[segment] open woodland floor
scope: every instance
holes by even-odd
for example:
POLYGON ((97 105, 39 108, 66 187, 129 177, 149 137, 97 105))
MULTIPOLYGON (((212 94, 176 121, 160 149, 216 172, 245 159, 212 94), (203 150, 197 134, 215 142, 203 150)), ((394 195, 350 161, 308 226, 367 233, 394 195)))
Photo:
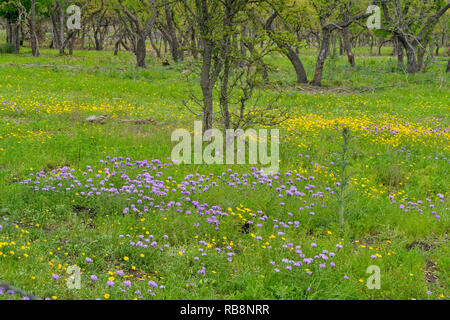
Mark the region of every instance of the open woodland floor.
MULTIPOLYGON (((281 125, 280 174, 266 177, 250 165, 174 165, 170 159, 172 147, 171 134, 177 127, 192 130, 194 117, 183 105, 191 90, 200 94, 198 78, 190 73, 190 63, 180 63, 165 67, 152 59, 146 71, 136 69, 133 54, 120 52, 117 57, 111 52, 75 51, 73 57, 59 56, 54 51, 42 49, 40 58, 30 58, 30 50, 25 48, 20 55, 0 53, 0 279, 41 298, 60 299, 447 299, 450 294, 449 211, 450 151, 448 74, 444 73, 447 60, 441 56, 428 71, 412 75, 396 70, 397 62, 390 54, 393 48, 385 48, 381 57, 369 56, 366 49, 357 49, 356 68, 352 69, 343 57, 331 57, 326 61, 323 89, 295 85, 295 76, 288 61, 277 55, 271 56, 270 88, 261 89, 255 104, 270 104, 278 95, 277 84, 282 84, 279 105, 289 107, 293 116, 281 125), (345 202, 345 228, 339 225, 338 173, 343 127, 349 127, 351 135, 349 198, 345 202), (71 290, 66 286, 67 268, 73 265, 81 267, 81 289, 71 290), (368 290, 366 269, 372 265, 380 266, 382 289, 368 290), (110 115, 104 125, 83 122, 88 115, 110 115), (117 119, 147 119, 156 120, 149 124, 122 123, 117 119)), ((314 72, 315 51, 301 53, 310 78, 314 72)), ((0 291, 0 299, 22 298, 0 291)))

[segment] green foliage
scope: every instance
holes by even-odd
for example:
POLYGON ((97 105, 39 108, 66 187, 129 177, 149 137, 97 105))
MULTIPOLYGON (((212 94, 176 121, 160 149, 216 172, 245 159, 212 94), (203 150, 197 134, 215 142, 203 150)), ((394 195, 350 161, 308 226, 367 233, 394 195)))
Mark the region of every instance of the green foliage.
POLYGON ((3 43, 1 44, 0 45, 0 54, 9 53, 14 53, 15 47, 14 49, 14 45, 7 43, 3 43))

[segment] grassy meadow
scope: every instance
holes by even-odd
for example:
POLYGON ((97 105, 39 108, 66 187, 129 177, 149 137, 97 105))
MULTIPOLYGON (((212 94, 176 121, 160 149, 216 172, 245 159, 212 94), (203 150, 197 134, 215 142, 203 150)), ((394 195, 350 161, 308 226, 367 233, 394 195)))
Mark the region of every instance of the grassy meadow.
MULTIPOLYGON (((274 176, 264 176, 251 165, 175 165, 171 160, 171 133, 178 128, 193 130, 194 115, 185 108, 190 93, 200 94, 199 81, 188 62, 165 66, 151 58, 148 70, 136 70, 133 54, 121 52, 115 57, 112 52, 75 51, 73 57, 61 56, 54 51, 43 49, 41 58, 33 58, 25 47, 19 55, 0 53, 0 279, 41 298, 64 299, 448 299, 450 295, 449 210, 449 75, 445 73, 446 59, 440 56, 428 71, 410 75, 396 69, 398 63, 390 54, 393 48, 383 48, 382 56, 370 56, 367 49, 357 49, 356 69, 352 69, 343 56, 331 56, 326 63, 323 89, 296 85, 293 70, 285 58, 273 54, 267 62, 271 66, 269 87, 261 88, 252 103, 263 106, 272 103, 281 89, 277 103, 291 111, 290 119, 276 127, 280 130, 280 173, 274 176), (350 128, 349 185, 343 188, 340 166, 344 127, 350 128), (367 268, 374 265, 381 269, 381 289, 369 289, 367 268), (68 268, 75 265, 81 267, 81 288, 68 289, 68 268), (87 116, 109 114, 109 119, 103 124, 84 122, 87 116), (134 124, 117 119, 155 119, 155 124, 134 124), (345 226, 339 224, 339 209, 345 210, 345 226), (338 194, 343 190, 347 196, 344 201, 338 194)), ((314 75, 315 49, 301 53, 309 76, 314 75)), ((0 291, 0 299, 23 299, 18 295, 0 291)))

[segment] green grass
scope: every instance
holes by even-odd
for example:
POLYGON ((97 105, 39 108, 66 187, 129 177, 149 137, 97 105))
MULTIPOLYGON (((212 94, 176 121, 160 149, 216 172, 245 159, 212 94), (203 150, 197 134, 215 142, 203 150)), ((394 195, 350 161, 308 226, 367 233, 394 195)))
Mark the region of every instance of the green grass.
MULTIPOLYGON (((152 200, 154 207, 145 212, 136 194, 111 196, 104 194, 88 197, 81 194, 86 183, 101 188, 100 182, 107 177, 105 169, 116 170, 112 164, 100 163, 109 156, 168 163, 174 143, 170 141, 171 132, 178 128, 192 129, 194 117, 183 105, 190 92, 199 93, 198 79, 188 73, 190 62, 164 67, 150 60, 148 71, 137 70, 132 54, 121 53, 115 58, 111 52, 76 51, 73 57, 59 56, 55 51, 43 50, 41 58, 33 59, 25 48, 20 55, 0 54, 0 261, 0 279, 38 296, 56 299, 106 299, 153 299, 443 299, 449 296, 448 196, 449 156, 449 100, 445 60, 439 60, 426 72, 408 75, 396 69, 396 60, 389 55, 393 48, 383 48, 382 57, 368 55, 368 48, 357 51, 357 66, 354 70, 347 65, 345 57, 328 58, 324 76, 325 89, 318 91, 308 86, 298 86, 288 61, 278 55, 267 60, 272 69, 269 80, 283 92, 277 103, 292 110, 292 119, 281 125, 280 179, 272 185, 258 184, 252 189, 253 178, 248 177, 249 184, 232 186, 216 177, 231 169, 241 176, 251 172, 251 166, 187 165, 148 169, 149 174, 169 188, 164 198, 138 185, 152 200), (336 154, 342 147, 341 130, 345 125, 352 130, 350 180, 345 230, 339 227, 337 200, 333 193, 337 177, 336 154), (208 176, 218 185, 204 192, 189 195, 190 199, 220 208, 228 216, 218 216, 218 229, 176 190, 190 173, 187 180, 199 180, 196 174, 208 176), (55 177, 65 165, 82 185, 63 179, 59 192, 35 190, 32 182, 39 171, 55 177), (68 290, 65 281, 67 267, 76 264, 82 268, 81 290, 68 290), (381 270, 381 290, 368 290, 366 268, 377 264, 381 270), (289 179, 306 195, 280 198, 276 188, 284 185, 290 188, 289 179), (115 118, 154 118, 158 125, 137 125, 116 122, 115 118), (83 118, 94 114, 109 114, 113 118, 104 125, 84 123, 83 118), (308 266, 303 260, 321 254, 323 249, 336 254, 325 261, 318 257, 308 266), (149 239, 148 248, 129 245, 139 240, 139 234, 149 239), (399 206, 411 207, 410 201, 424 207, 423 212, 413 209, 406 211, 399 206), (288 271, 283 259, 303 262, 288 271), (312 190, 323 192, 323 197, 311 195, 304 187, 313 184, 312 190), (150 279, 163 287, 148 293, 150 279), (124 280, 131 281, 131 287, 122 293, 124 280), (180 202, 181 213, 175 205, 167 208, 169 201, 180 202), (109 288, 105 283, 113 276, 115 285, 109 288), (243 227, 248 220, 255 222, 248 229, 243 227), (297 173, 309 181, 296 181, 297 173), (234 253, 231 262, 226 259, 229 252, 234 253), (98 281, 89 280, 91 275, 97 275, 98 281), (164 172, 160 178, 154 177, 158 171, 164 172), (114 274, 123 269, 125 276, 114 274), (135 205, 141 215, 131 209, 135 205), (205 267, 205 274, 197 273, 205 267)), ((301 54, 310 79, 314 70, 315 50, 308 50, 301 54)), ((274 99, 278 90, 263 89, 254 104, 265 105, 274 99)), ((126 184, 120 173, 105 183, 105 189, 112 182, 117 189, 126 184)), ((132 179, 145 172, 140 167, 128 167, 125 172, 132 179)), ((3 293, 0 300, 12 297, 3 293)), ((50 184, 58 189, 58 181, 50 184)))

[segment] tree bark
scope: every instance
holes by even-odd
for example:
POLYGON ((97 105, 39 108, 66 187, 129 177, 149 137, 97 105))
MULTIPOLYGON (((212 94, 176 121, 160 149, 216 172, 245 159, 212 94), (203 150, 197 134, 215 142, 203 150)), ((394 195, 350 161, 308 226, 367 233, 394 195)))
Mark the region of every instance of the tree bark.
POLYGON ((19 21, 17 21, 7 20, 7 42, 13 46, 14 48, 14 53, 19 53, 20 49, 20 36, 19 21))
POLYGON ((228 88, 230 69, 231 67, 229 58, 227 58, 224 64, 224 68, 222 80, 221 84, 220 99, 220 103, 223 117, 224 131, 231 128, 231 122, 229 109, 228 105, 229 101, 228 92, 228 88))
POLYGON ((418 67, 417 50, 417 43, 412 43, 408 42, 405 38, 400 36, 398 38, 405 49, 406 51, 407 61, 407 65, 406 72, 410 74, 417 73, 419 69, 418 67))
POLYGON ((60 0, 56 0, 53 6, 49 8, 50 12, 50 17, 52 29, 53 38, 52 45, 53 48, 59 50, 60 54, 64 54, 64 10, 62 4, 60 0))
POLYGON ((95 50, 98 51, 103 51, 104 37, 105 33, 100 31, 97 29, 94 33, 95 46, 95 50))
POLYGON ((192 56, 193 56, 194 60, 198 60, 198 54, 197 41, 196 36, 195 29, 192 29, 191 36, 191 44, 190 48, 192 56))
POLYGON ((30 30, 30 39, 32 50, 32 54, 35 58, 39 56, 39 45, 38 38, 36 32, 35 14, 36 8, 36 0, 32 0, 31 3, 31 9, 30 16, 28 19, 30 30))
POLYGON ((64 8, 62 4, 58 1, 57 1, 59 4, 59 25, 60 43, 59 52, 62 54, 64 54, 64 49, 65 51, 64 45, 65 41, 64 40, 64 8))
POLYGON ((394 44, 397 57, 397 65, 399 70, 403 70, 404 66, 404 49, 398 37, 394 37, 394 44))
POLYGON ((170 9, 169 3, 168 0, 164 0, 164 7, 167 25, 168 40, 169 42, 172 57, 174 61, 174 62, 178 62, 180 59, 179 45, 179 41, 176 32, 174 25, 173 15, 170 9))
POLYGON ((331 32, 328 28, 324 28, 319 52, 316 64, 315 74, 312 83, 315 86, 321 86, 321 84, 323 73, 323 69, 325 61, 329 53, 331 36, 331 32))
POLYGON ((144 69, 147 67, 145 59, 146 57, 146 51, 145 38, 144 36, 140 34, 138 37, 136 45, 136 51, 137 67, 144 68, 144 69))
POLYGON ((370 56, 373 56, 373 49, 374 43, 374 39, 373 35, 370 35, 370 56))
POLYGON ((352 50, 352 45, 350 40, 350 36, 349 27, 347 27, 342 30, 343 45, 344 49, 344 50, 347 54, 349 64, 353 67, 355 67, 355 59, 354 54, 352 50))
POLYGON ((203 61, 201 75, 201 86, 203 97, 203 129, 204 131, 208 130, 212 128, 213 120, 213 84, 211 84, 210 73, 212 62, 212 52, 213 48, 209 43, 205 43, 204 46, 203 61))

